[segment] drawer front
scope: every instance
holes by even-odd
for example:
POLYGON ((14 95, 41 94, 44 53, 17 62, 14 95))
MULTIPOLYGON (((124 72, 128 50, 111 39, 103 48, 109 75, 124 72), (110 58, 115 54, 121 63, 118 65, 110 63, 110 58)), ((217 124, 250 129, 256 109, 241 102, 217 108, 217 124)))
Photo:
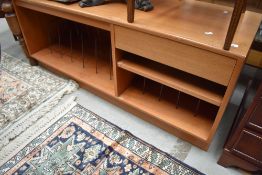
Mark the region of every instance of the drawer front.
POLYGON ((261 167, 262 167, 262 138, 260 134, 255 133, 248 130, 243 130, 239 138, 233 147, 233 152, 244 159, 248 161, 252 162, 257 165, 261 167))
POLYGON ((253 129, 261 133, 262 133, 262 96, 260 96, 256 105, 254 108, 254 109, 251 114, 249 122, 248 121, 248 126, 253 129))
POLYGON ((141 32, 133 30, 128 29, 123 27, 115 26, 115 43, 117 48, 139 55, 158 62, 181 70, 198 76, 218 83, 227 86, 231 76, 233 70, 236 63, 236 60, 223 56, 204 50, 191 46, 183 44, 167 39, 155 36, 141 32))

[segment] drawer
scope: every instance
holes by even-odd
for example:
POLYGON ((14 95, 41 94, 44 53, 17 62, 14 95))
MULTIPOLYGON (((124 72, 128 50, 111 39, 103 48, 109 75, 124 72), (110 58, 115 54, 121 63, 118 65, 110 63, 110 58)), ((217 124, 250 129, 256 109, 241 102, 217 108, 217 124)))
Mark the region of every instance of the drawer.
POLYGON ((248 126, 253 129, 261 133, 262 133, 262 97, 261 95, 258 99, 258 101, 255 106, 250 115, 250 118, 248 122, 248 126))
POLYGON ((257 165, 261 167, 262 167, 262 139, 261 135, 254 132, 252 132, 248 130, 243 130, 239 138, 235 144, 234 143, 233 150, 234 154, 239 155, 237 156, 241 157, 246 160, 252 162, 257 165))
POLYGON ((223 85, 227 86, 231 76, 233 70, 236 63, 236 60, 220 55, 216 54, 212 52, 176 42, 171 40, 155 36, 134 30, 133 30, 118 26, 115 26, 115 44, 117 48, 139 55, 158 62, 181 70, 192 74, 209 80, 223 85))

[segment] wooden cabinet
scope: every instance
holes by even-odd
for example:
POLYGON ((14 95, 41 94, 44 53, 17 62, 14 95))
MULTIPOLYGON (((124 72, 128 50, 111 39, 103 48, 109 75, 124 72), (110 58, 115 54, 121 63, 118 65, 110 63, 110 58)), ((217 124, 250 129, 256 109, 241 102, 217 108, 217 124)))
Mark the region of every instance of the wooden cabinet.
MULTIPOLYGON (((262 129, 261 125, 262 119, 262 82, 260 86, 252 103, 244 114, 239 114, 238 119, 234 125, 238 126, 233 129, 227 142, 224 149, 223 153, 218 162, 220 164, 227 167, 230 166, 236 166, 244 169, 250 171, 262 171, 262 129)), ((243 105, 239 107, 243 109, 243 105)))
POLYGON ((47 0, 15 0, 14 4, 19 21, 30 55, 45 67, 74 79, 83 87, 96 94, 148 121, 198 146, 203 149, 207 150, 217 129, 231 95, 260 22, 261 15, 251 12, 247 12, 243 15, 233 42, 239 47, 233 47, 228 51, 223 49, 224 41, 233 8, 204 3, 193 0, 182 2, 178 0, 152 0, 156 8, 152 11, 147 13, 140 11, 136 11, 136 21, 131 24, 126 21, 127 13, 125 4, 117 3, 109 3, 105 5, 88 8, 81 8, 76 4, 67 5, 47 0), (225 9, 229 14, 224 13, 225 9), (206 33, 213 33, 207 36, 206 33))
POLYGON ((262 97, 260 97, 260 100, 255 107, 250 117, 250 120, 248 121, 248 125, 250 128, 255 130, 261 133, 262 133, 262 118, 261 120, 262 116, 261 118, 262 112, 262 99, 261 99, 262 97))
POLYGON ((176 42, 171 40, 158 37, 145 33, 134 30, 131 30, 123 27, 115 26, 115 44, 117 48, 145 57, 152 60, 175 68, 192 74, 215 82, 223 85, 227 86, 235 65, 237 60, 231 58, 219 55, 212 52, 176 42))

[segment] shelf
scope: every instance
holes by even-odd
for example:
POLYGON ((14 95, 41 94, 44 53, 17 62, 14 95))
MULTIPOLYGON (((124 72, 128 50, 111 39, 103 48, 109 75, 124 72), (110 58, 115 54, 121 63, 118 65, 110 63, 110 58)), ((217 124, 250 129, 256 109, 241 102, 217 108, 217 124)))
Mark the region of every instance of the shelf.
POLYGON ((159 63, 154 64, 152 61, 142 61, 137 59, 137 60, 132 59, 132 60, 125 59, 118 61, 117 65, 121 68, 145 77, 160 83, 188 94, 217 106, 220 106, 223 98, 223 92, 216 90, 216 86, 211 84, 207 85, 207 81, 204 81, 197 77, 193 77, 179 71, 174 71, 170 70, 167 66, 158 66, 159 63))
POLYGON ((142 82, 135 80, 132 85, 127 88, 120 96, 119 98, 124 101, 128 104, 134 107, 142 110, 149 114, 153 117, 164 122, 169 125, 183 131, 187 133, 203 140, 207 140, 211 130, 213 124, 213 120, 216 114, 216 110, 210 111, 210 108, 204 106, 209 104, 201 105, 201 112, 195 116, 193 111, 190 107, 194 106, 194 102, 190 97, 187 99, 183 98, 184 102, 177 109, 174 101, 176 96, 174 93, 173 95, 169 93, 165 95, 163 93, 163 98, 159 101, 155 91, 152 91, 152 85, 150 85, 150 90, 147 90, 144 94, 138 84, 142 84, 142 82), (173 99, 170 97, 174 97, 173 99))
POLYGON ((126 4, 117 2, 108 3, 104 5, 86 8, 79 7, 78 3, 67 5, 48 0, 16 0, 15 2, 17 6, 23 7, 31 9, 56 16, 58 16, 79 22, 94 25, 98 22, 108 23, 108 25, 104 24, 97 24, 102 28, 106 28, 110 30, 110 23, 134 29, 177 41, 181 43, 192 45, 201 48, 232 57, 244 59, 247 55, 251 44, 256 33, 259 23, 261 20, 261 15, 247 11, 242 17, 239 23, 237 31, 234 38, 233 43, 238 44, 239 48, 231 48, 230 51, 224 51, 223 46, 232 12, 232 8, 224 6, 191 0, 151 0, 155 7, 153 11, 147 12, 136 10, 136 18, 135 22, 131 24, 127 23, 127 13, 126 4), (205 32, 212 32, 214 35, 205 35, 205 32), (225 10, 229 13, 224 13, 225 10))
POLYGON ((203 149, 207 150, 217 129, 227 105, 249 49, 261 19, 260 15, 250 12, 243 14, 234 38, 233 43, 238 44, 238 48, 232 48, 228 51, 223 50, 224 40, 232 12, 232 8, 223 6, 200 2, 193 0, 151 0, 155 7, 153 11, 147 12, 136 10, 136 21, 131 24, 126 21, 127 9, 126 4, 117 2, 108 3, 100 6, 82 8, 76 3, 66 5, 58 2, 47 0, 15 0, 13 3, 30 57, 35 58, 43 65, 55 72, 61 73, 75 80, 83 87, 103 98, 154 124, 203 149), (126 57, 126 51, 148 58, 149 64, 136 57, 126 57), (146 39, 141 42, 133 36, 146 39), (143 84, 144 79, 147 83, 144 91, 143 84), (119 35, 124 42, 119 44, 119 35), (212 31, 213 35, 205 34, 212 31), (114 72, 114 77, 109 76, 114 72))
POLYGON ((63 47, 61 50, 57 45, 52 46, 52 47, 52 54, 50 48, 46 48, 39 51, 32 55, 32 57, 39 61, 39 62, 60 72, 79 82, 86 84, 94 88, 104 92, 109 95, 114 96, 114 83, 112 79, 110 81, 110 75, 109 64, 106 60, 98 59, 98 73, 96 73, 96 58, 91 55, 85 55, 85 66, 83 69, 82 62, 82 58, 79 52, 73 52, 72 63, 69 49, 63 47), (61 58, 61 53, 63 54, 61 58))

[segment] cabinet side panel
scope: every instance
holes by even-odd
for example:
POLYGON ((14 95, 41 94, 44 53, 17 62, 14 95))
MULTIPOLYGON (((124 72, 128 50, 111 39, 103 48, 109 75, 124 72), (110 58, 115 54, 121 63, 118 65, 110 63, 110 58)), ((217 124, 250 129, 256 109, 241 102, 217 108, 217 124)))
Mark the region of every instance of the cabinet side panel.
POLYGON ((47 34, 48 30, 53 27, 50 23, 51 16, 47 15, 34 11, 26 9, 21 7, 15 6, 15 8, 21 30, 23 34, 28 50, 29 54, 31 55, 36 52, 48 46, 48 39, 47 34))

